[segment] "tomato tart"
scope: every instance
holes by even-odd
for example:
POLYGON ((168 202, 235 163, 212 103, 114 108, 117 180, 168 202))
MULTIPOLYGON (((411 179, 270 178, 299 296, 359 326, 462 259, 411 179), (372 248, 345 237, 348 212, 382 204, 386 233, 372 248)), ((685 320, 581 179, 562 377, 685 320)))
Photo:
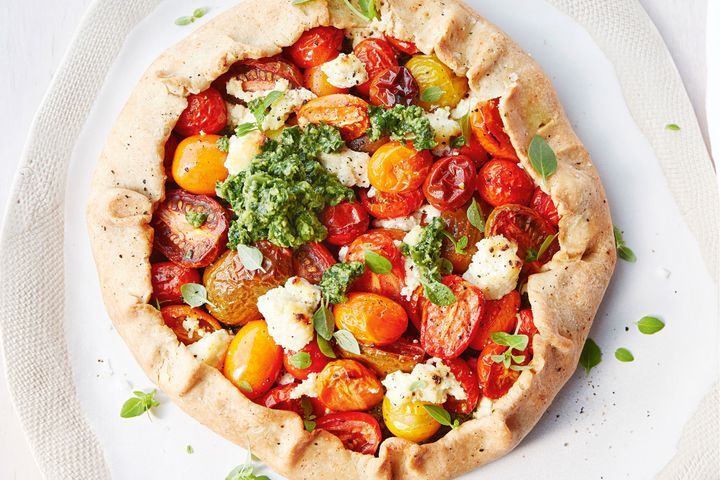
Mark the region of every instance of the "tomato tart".
POLYGON ((612 222, 602 184, 587 152, 571 128, 551 84, 538 65, 502 32, 459 1, 391 0, 362 2, 249 0, 224 13, 163 54, 145 73, 117 120, 96 168, 88 208, 88 227, 104 300, 114 325, 151 380, 189 414, 219 434, 253 452, 276 471, 291 478, 316 478, 321 471, 339 478, 450 478, 505 455, 527 434, 574 371, 587 334, 615 266, 612 222))

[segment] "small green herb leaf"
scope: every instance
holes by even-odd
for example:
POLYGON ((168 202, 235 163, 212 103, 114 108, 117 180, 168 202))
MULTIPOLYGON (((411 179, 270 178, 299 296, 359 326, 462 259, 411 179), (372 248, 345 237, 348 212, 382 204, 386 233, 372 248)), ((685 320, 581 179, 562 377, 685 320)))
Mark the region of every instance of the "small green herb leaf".
POLYGON ((240 137, 244 136, 253 131, 258 130, 258 128, 256 124, 255 123, 251 123, 247 122, 249 123, 245 123, 238 125, 235 129, 235 136, 240 137))
POLYGON ((677 124, 671 123, 669 124, 667 124, 665 128, 668 130, 675 131, 680 131, 681 129, 677 124))
POLYGON ((319 337, 329 341, 333 335, 335 327, 335 322, 333 314, 329 307, 323 304, 320 306, 313 316, 313 323, 315 331, 317 332, 319 337))
POLYGON ((613 226, 613 230, 615 239, 617 253, 620 258, 625 261, 634 263, 637 259, 634 253, 625 243, 622 232, 617 226, 613 226))
POLYGON ((247 393, 252 393, 253 391, 251 384, 246 380, 240 380, 238 383, 239 388, 247 393))
POLYGON ((440 99, 443 95, 445 93, 444 90, 437 86, 431 86, 422 91, 420 95, 420 99, 425 102, 434 102, 440 99))
POLYGON ((440 272, 444 275, 448 275, 452 273, 454 267, 453 266, 452 262, 451 262, 447 259, 443 257, 439 259, 439 264, 440 272))
POLYGON ((541 136, 535 134, 529 146, 528 155, 531 163, 536 172, 541 175, 543 181, 545 180, 555 173, 557 166, 557 160, 554 152, 552 149, 541 136))
POLYGON ((253 100, 248 103, 248 107, 256 119, 257 127, 258 129, 262 130, 262 124, 272 104, 284 96, 285 92, 274 90, 269 93, 263 98, 253 100))
POLYGON ((202 7, 194 10, 193 15, 193 17, 197 19, 202 17, 207 13, 208 9, 209 8, 203 7, 202 7))
POLYGON ((314 411, 311 403, 308 398, 303 397, 301 400, 301 405, 303 412, 303 421, 305 429, 309 432, 311 432, 315 429, 316 425, 316 415, 312 412, 314 411))
POLYGON ((362 12, 365 17, 369 22, 377 18, 378 18, 377 12, 377 8, 374 0, 359 0, 359 5, 362 12))
POLYGON ((207 292, 206 288, 203 285, 195 283, 186 283, 181 286, 180 289, 182 296, 184 302, 188 305, 196 308, 208 303, 207 292))
POLYGON ((290 356, 288 360, 291 365, 297 368, 302 369, 308 368, 311 364, 311 358, 309 353, 300 351, 294 354, 295 355, 290 356))
POLYGON ((425 295, 431 303, 440 306, 449 306, 456 302, 456 298, 451 289, 442 283, 433 279, 421 278, 421 283, 423 286, 425 295))
POLYGON ((189 211, 185 214, 185 218, 188 223, 195 228, 200 228, 206 221, 208 217, 208 214, 204 212, 189 211))
POLYGON ((133 393, 134 397, 129 398, 123 405, 121 409, 120 416, 123 418, 130 418, 138 416, 145 412, 150 410, 154 407, 158 406, 159 404, 154 397, 157 391, 153 390, 150 392, 134 391, 133 393))
POLYGON ((579 363, 585 370, 587 375, 589 374, 590 370, 599 364, 602 358, 602 354, 601 350, 594 340, 588 337, 585 343, 579 359, 579 363))
POLYGON ((456 419, 453 423, 450 413, 442 407, 435 405, 423 405, 423 406, 430 416, 440 423, 441 425, 448 426, 454 429, 459 426, 459 422, 456 419))
POLYGON ((652 316, 644 316, 637 322, 638 330, 642 333, 648 335, 654 334, 658 332, 664 328, 665 324, 662 320, 652 316))
POLYGON ((421 380, 416 380, 410 384, 409 389, 412 393, 413 392, 423 389, 427 387, 427 383, 425 381, 421 380))
POLYGON ((237 247, 237 253, 243 265, 247 270, 254 271, 259 269, 264 271, 262 267, 264 257, 262 253, 258 248, 242 244, 238 244, 237 247))
POLYGON ((511 349, 522 351, 527 347, 529 340, 528 335, 520 334, 511 334, 504 332, 495 332, 491 334, 491 340, 495 343, 502 346, 507 346, 511 349))
POLYGON ((474 197, 467 211, 467 216, 468 220, 474 227, 484 233, 485 227, 485 220, 483 215, 479 208, 477 203, 474 197))
POLYGON ((229 139, 227 136, 223 135, 216 141, 216 145, 219 150, 226 153, 229 149, 229 139))
POLYGON ((537 251, 533 249, 528 249, 526 255, 526 262, 531 262, 539 260, 544 254, 547 250, 552 244, 555 239, 556 239, 558 235, 557 233, 553 235, 548 235, 544 240, 537 251))
POLYGON ((333 336, 335 339, 339 347, 348 352, 359 355, 361 353, 359 345, 352 333, 347 330, 342 329, 334 332, 333 336))
POLYGON ((622 362, 631 362, 635 359, 633 355, 628 349, 621 347, 622 348, 618 348, 615 352, 615 355, 616 359, 622 362))
POLYGON ((183 16, 178 18, 177 18, 174 23, 179 26, 185 26, 190 24, 195 21, 195 18, 191 16, 183 16))
POLYGON ((460 148, 464 146, 465 146, 466 142, 465 136, 462 135, 455 138, 451 141, 451 146, 454 148, 460 148))
POLYGON ((368 249, 365 249, 364 254, 365 263, 372 272, 378 274, 384 274, 389 273, 392 269, 392 264, 387 258, 368 249))
POLYGON ((194 452, 194 450, 192 446, 191 445, 187 445, 186 448, 186 453, 189 454, 193 454, 194 452))
POLYGON ((337 357, 329 341, 325 339, 318 335, 316 340, 320 351, 328 358, 337 358, 337 357))

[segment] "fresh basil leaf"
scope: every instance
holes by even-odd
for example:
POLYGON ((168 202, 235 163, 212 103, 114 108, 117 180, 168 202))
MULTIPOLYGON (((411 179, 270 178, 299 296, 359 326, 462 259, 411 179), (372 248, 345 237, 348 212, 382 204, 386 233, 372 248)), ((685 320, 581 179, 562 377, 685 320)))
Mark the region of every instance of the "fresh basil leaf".
POLYGON ((466 145, 466 141, 465 136, 462 135, 455 138, 451 140, 451 146, 454 148, 460 148, 466 145))
POLYGON ((505 360, 506 356, 504 355, 492 355, 491 358, 493 362, 498 363, 503 363, 505 360))
POLYGON ((675 131, 680 131, 681 129, 677 124, 671 123, 669 124, 667 124, 665 128, 668 130, 675 131))
POLYGON ((456 298, 451 289, 442 283, 431 279, 420 279, 424 289, 424 293, 427 299, 432 303, 439 306, 448 306, 453 304, 456 302, 456 298))
POLYGON ((316 425, 316 421, 315 420, 311 420, 303 419, 303 421, 304 427, 306 431, 311 432, 315 429, 316 425))
POLYGON ((527 370, 531 368, 531 365, 520 365, 514 364, 508 367, 511 370, 518 371, 522 371, 527 370))
POLYGON ((250 464, 244 464, 236 467, 227 475, 225 480, 260 480, 261 477, 256 476, 254 473, 254 467, 250 464))
POLYGON ((248 107, 255 118, 257 123, 258 129, 262 129, 261 127, 270 107, 286 93, 280 91, 274 90, 267 94, 264 98, 253 100, 248 103, 248 107))
POLYGON ((262 253, 258 248, 242 244, 238 244, 237 247, 237 253, 243 265, 247 270, 254 271, 259 269, 264 271, 262 267, 264 257, 262 253))
POLYGON ((443 257, 439 259, 439 265, 440 271, 443 275, 447 275, 451 274, 454 268, 452 262, 447 259, 443 257))
POLYGON ((365 17, 369 22, 377 18, 378 18, 376 5, 375 0, 359 0, 359 6, 365 17))
POLYGON ((660 331, 665 327, 665 323, 661 320, 655 317, 651 316, 643 316, 637 323, 638 330, 642 333, 648 335, 654 334, 660 331))
POLYGON ((186 283, 181 286, 180 289, 182 296, 184 302, 188 305, 196 308, 208 303, 207 294, 207 290, 203 285, 194 283, 186 283))
POLYGON ((552 149, 541 136, 535 135, 531 141, 528 151, 528 154, 531 164, 537 173, 545 180, 555 173, 557 166, 557 161, 555 153, 552 149))
POLYGON ((460 238, 455 246, 456 253, 465 253, 464 251, 467 246, 468 246, 469 240, 468 236, 464 236, 460 238))
POLYGON ((634 361, 634 356, 628 349, 621 347, 615 351, 615 355, 616 359, 622 362, 630 362, 634 361))
POLYGON ((416 380, 410 384, 408 389, 412 392, 414 392, 423 389, 427 387, 427 383, 425 381, 421 380, 416 380))
POLYGON ((329 341, 333 335, 335 327, 335 323, 333 314, 329 307, 323 304, 318 309, 313 316, 313 323, 315 331, 317 332, 319 337, 329 341))
POLYGON ((216 141, 216 145, 219 150, 223 152, 227 153, 229 149, 229 139, 227 136, 223 135, 216 141))
POLYGON ((350 0, 343 0, 343 1, 347 7, 354 15, 363 20, 369 20, 364 12, 359 10, 354 6, 350 0))
POLYGON ((469 115, 469 111, 461 117, 459 121, 462 133, 462 137, 467 145, 469 144, 472 138, 472 134, 470 126, 469 115))
POLYGON ((365 262, 368 267, 373 273, 380 274, 385 274, 389 273, 392 269, 392 264, 387 258, 368 249, 365 249, 364 254, 364 258, 365 262))
POLYGON ((625 245, 617 246, 617 251, 618 257, 627 262, 632 263, 636 262, 637 258, 634 253, 630 248, 625 245))
POLYGON ((498 345, 505 346, 520 351, 524 350, 527 346, 529 341, 528 335, 522 334, 511 334, 504 332, 495 332, 491 334, 491 340, 498 345))
POLYGON ((337 358, 337 357, 329 341, 325 339, 318 335, 317 338, 317 342, 319 349, 326 357, 331 358, 337 358))
POLYGON ((121 409, 120 416, 123 418, 130 418, 138 416, 160 404, 156 401, 154 397, 157 391, 153 390, 147 393, 140 391, 133 391, 134 398, 133 396, 124 403, 121 409))
POLYGON ((452 428, 456 428, 458 425, 453 423, 449 412, 443 408, 439 406, 435 405, 423 405, 424 409, 428 412, 429 415, 442 425, 451 427, 452 428))
POLYGON ((296 353, 289 357, 288 362, 293 366, 299 369, 303 369, 308 368, 311 364, 311 358, 309 353, 300 351, 296 353))
POLYGON ((256 123, 249 123, 244 123, 236 126, 235 131, 235 136, 240 137, 244 136, 253 131, 258 130, 256 123))
POLYGON ((334 332, 333 336, 335 339, 339 347, 348 352, 358 355, 361 353, 359 345, 352 333, 347 330, 342 329, 334 332))
POLYGON ((594 340, 588 337, 585 343, 579 359, 579 363, 585 370, 587 375, 589 374, 590 370, 599 364, 602 358, 602 353, 600 348, 594 341, 594 340))
POLYGON ((207 13, 208 9, 209 8, 203 7, 199 8, 196 8, 193 13, 193 17, 197 19, 202 17, 207 13))
POLYGON ((186 221, 194 228, 198 228, 202 227, 208 218, 208 214, 204 212, 188 211, 185 215, 186 221))
POLYGON ((485 220, 483 215, 479 208, 477 203, 474 197, 467 211, 467 216, 468 220, 474 227, 484 233, 485 227, 485 220))
POLYGON ((240 380, 238 383, 239 388, 247 393, 252 393, 253 389, 250 383, 246 380, 240 380))
POLYGON ((193 454, 194 452, 194 450, 192 446, 188 444, 186 447, 186 453, 189 454, 193 454))
POLYGON ((537 252, 536 259, 540 259, 547 250, 552 244, 555 239, 557 238, 558 234, 557 232, 556 234, 552 235, 548 235, 540 246, 538 251, 537 252))
POLYGON ((420 95, 420 99, 425 102, 434 102, 440 99, 444 94, 444 90, 437 86, 432 86, 423 90, 420 95))
POLYGON ((534 249, 530 248, 528 248, 526 252, 525 258, 525 262, 527 263, 536 261, 538 258, 538 253, 539 252, 534 249))
POLYGON ((178 18, 174 21, 175 25, 181 26, 185 26, 195 21, 195 18, 190 16, 183 16, 178 18))

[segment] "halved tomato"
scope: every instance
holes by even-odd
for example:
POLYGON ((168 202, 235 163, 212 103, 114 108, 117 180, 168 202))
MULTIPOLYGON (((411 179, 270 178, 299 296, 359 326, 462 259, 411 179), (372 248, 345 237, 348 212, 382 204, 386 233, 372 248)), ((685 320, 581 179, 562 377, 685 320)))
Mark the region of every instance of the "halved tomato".
POLYGON ((478 379, 484 396, 494 400, 500 398, 506 394, 519 377, 521 372, 519 371, 506 368, 502 362, 495 362, 492 357, 498 355, 502 355, 508 347, 491 343, 483 349, 481 355, 478 360, 478 379))
POLYGON ((340 88, 333 85, 328 82, 327 75, 322 71, 321 66, 316 66, 305 70, 304 75, 305 86, 319 97, 334 94, 344 94, 349 92, 349 88, 340 88))
POLYGON ((447 238, 443 239, 441 252, 441 256, 451 262, 453 266, 453 272, 457 274, 462 274, 467 270, 472 260, 472 256, 478 251, 476 245, 483 237, 484 233, 473 226, 468 219, 467 214, 467 209, 464 205, 462 208, 442 212, 441 217, 446 223, 446 231, 453 236, 455 242, 459 242, 463 237, 467 237, 467 244, 465 248, 458 251, 455 244, 447 238))
POLYGON ((530 308, 521 310, 517 316, 518 325, 517 330, 517 334, 523 334, 528 336, 528 347, 521 353, 526 357, 522 365, 528 365, 532 359, 533 353, 533 337, 540 332, 535 325, 532 311, 530 308))
POLYGON ((471 128, 475 137, 486 151, 494 158, 503 158, 517 160, 517 155, 508 135, 505 131, 503 122, 498 107, 499 103, 499 99, 495 98, 478 104, 472 111, 469 119, 471 128))
POLYGON ((289 398, 292 391, 296 388, 298 384, 294 383, 282 385, 273 388, 270 390, 258 400, 258 403, 268 408, 295 412, 302 417, 304 414, 301 398, 289 398))
POLYGON ((330 26, 319 26, 305 31, 295 43, 286 50, 287 53, 296 65, 302 68, 308 68, 321 65, 337 57, 341 51, 344 38, 343 30, 330 26))
POLYGON ((485 311, 479 327, 470 345, 470 347, 476 350, 483 350, 487 345, 491 343, 491 334, 497 332, 513 333, 517 322, 516 318, 520 305, 520 293, 514 290, 497 300, 491 300, 487 301, 485 311))
POLYGON ((463 155, 457 155, 443 157, 432 165, 430 171, 423 184, 423 192, 429 203, 441 211, 457 209, 469 201, 475 191, 476 179, 475 163, 468 157, 463 155))
POLYGON ((354 48, 354 53, 364 64, 369 80, 366 82, 356 87, 357 91, 362 95, 368 97, 370 86, 370 82, 377 74, 390 67, 398 65, 397 57, 389 43, 384 40, 377 38, 368 38, 357 44, 354 48))
POLYGON ((382 274, 372 272, 368 267, 363 274, 351 284, 350 290, 355 291, 370 292, 386 296, 400 303, 401 296, 400 292, 404 284, 405 277, 404 258, 399 248, 394 242, 403 240, 405 232, 395 229, 375 229, 356 238, 349 246, 346 258, 348 262, 352 261, 365 262, 365 251, 369 250, 382 256, 390 261, 392 268, 390 272, 382 274))
POLYGON ((228 175, 228 171, 225 166, 225 161, 227 157, 227 152, 222 151, 217 143, 221 136, 205 134, 203 135, 194 135, 186 138, 180 142, 175 152, 172 167, 172 178, 179 187, 191 193, 207 195, 216 195, 216 184, 226 179, 228 175))
POLYGON ((228 348, 223 369, 224 375, 247 397, 254 400, 264 395, 274 384, 280 372, 282 365, 282 348, 276 344, 270 335, 265 320, 255 320, 243 326, 236 334, 228 348))
POLYGON ((407 68, 400 66, 392 66, 381 71, 374 76, 370 82, 369 87, 369 101, 374 105, 379 106, 392 107, 396 105, 400 105, 409 106, 417 102, 419 92, 419 87, 412 74, 407 68))
POLYGON ((388 193, 376 191, 374 196, 370 197, 367 194, 367 190, 363 189, 358 192, 362 203, 370 214, 375 218, 384 219, 403 217, 408 215, 415 211, 422 205, 424 198, 422 189, 418 189, 413 191, 402 193, 388 193))
POLYGON ((221 327, 218 321, 206 312, 198 308, 194 308, 187 305, 172 305, 161 308, 161 313, 165 324, 173 330, 177 337, 183 344, 188 345, 200 340, 204 335, 220 329, 221 327), (189 319, 188 325, 183 324, 189 319), (185 328, 193 325, 194 328, 185 328), (194 325, 196 319, 198 324, 194 325))
MULTIPOLYGON (((557 231, 551 223, 543 218, 535 211, 525 206, 513 204, 507 204, 495 208, 486 220, 486 237, 497 235, 502 235, 518 245, 518 256, 525 260, 528 248, 537 252, 539 248, 548 236, 554 235, 557 231)), ((558 250, 558 244, 556 239, 539 260, 544 263, 550 259, 558 250)))
POLYGON ((328 233, 326 240, 329 244, 340 246, 348 244, 356 238, 367 231, 369 226, 369 217, 366 210, 360 202, 343 202, 336 205, 327 207, 320 216, 320 220, 327 229, 328 233))
POLYGON ((297 115, 298 123, 301 128, 311 123, 315 124, 324 123, 338 128, 344 140, 350 141, 364 135, 370 126, 367 102, 357 97, 347 94, 332 94, 313 99, 302 106, 297 115))
POLYGON ((375 373, 355 360, 343 359, 328 363, 322 371, 317 376, 317 386, 318 398, 322 404, 331 410, 338 412, 343 412, 359 410, 367 410, 378 404, 383 398, 383 388, 375 373))
POLYGON ((306 380, 310 373, 319 373, 331 360, 321 352, 316 340, 313 340, 298 352, 290 351, 285 350, 283 358, 283 363, 286 370, 289 373, 295 378, 299 380, 306 380), (309 358, 309 363, 306 367, 298 366, 298 361, 297 353, 306 353, 309 358))
POLYGON ((461 147, 451 149, 451 154, 459 154, 469 156, 475 163, 476 169, 478 169, 484 165, 489 159, 489 155, 471 132, 468 135, 469 138, 465 138, 465 144, 461 147))
POLYGON ((450 288, 455 296, 456 302, 447 306, 439 306, 427 301, 424 306, 421 330, 421 343, 424 349, 429 355, 445 359, 457 358, 465 351, 476 332, 483 314, 485 301, 481 290, 458 276, 451 275, 443 278, 443 284, 450 288))
POLYGON ((324 271, 337 262, 326 247, 319 243, 312 242, 304 244, 296 249, 293 253, 293 267, 296 275, 301 277, 316 285, 320 283, 324 271))
POLYGON ((367 413, 359 412, 343 412, 341 413, 330 413, 318 419, 316 425, 316 429, 326 431, 339 438, 343 444, 345 448, 362 454, 373 455, 376 453, 382 439, 381 429, 376 419, 367 413))
POLYGON ((471 414, 477 405, 481 394, 477 376, 472 367, 464 360, 460 358, 450 360, 446 360, 445 363, 450 369, 456 379, 461 385, 466 394, 467 398, 463 400, 459 400, 449 395, 444 405, 446 409, 452 412, 464 414, 471 414))
POLYGON ((204 91, 197 94, 190 94, 187 98, 187 106, 180 116, 175 126, 175 131, 185 137, 193 135, 197 135, 202 132, 206 134, 214 134, 219 132, 225 128, 227 123, 227 109, 223 98, 220 92, 211 87, 204 91))
POLYGON ((535 191, 530 202, 531 208, 538 212, 541 216, 552 223, 553 225, 558 226, 559 222, 559 215, 556 207, 551 197, 543 191, 540 187, 536 187, 535 191))
POLYGON ((534 184, 530 176, 512 160, 494 159, 483 165, 478 173, 477 190, 481 197, 492 206, 498 206, 506 204, 518 204, 527 206, 532 198, 534 190, 534 184))
POLYGON ((404 338, 400 338, 399 340, 389 345, 381 347, 366 345, 360 345, 360 354, 355 354, 340 348, 339 352, 342 357, 356 360, 373 369, 381 378, 395 371, 411 372, 416 365, 424 360, 425 356, 424 350, 420 347, 419 342, 404 338))
POLYGON ((171 262, 159 262, 151 265, 151 278, 153 290, 153 301, 157 301, 161 304, 178 303, 182 301, 181 286, 187 283, 200 283, 200 274, 197 270, 184 267, 171 262))
POLYGON ((391 44, 394 49, 402 53, 409 55, 414 55, 420 52, 417 46, 413 42, 405 41, 396 38, 385 34, 385 39, 391 44))
POLYGON ((151 224, 154 230, 154 239, 155 247, 172 262, 187 268, 199 268, 207 266, 214 261, 225 246, 229 224, 228 214, 222 206, 211 197, 204 195, 195 195, 178 189, 167 192, 166 198, 160 205, 154 215, 151 224), (191 225, 186 216, 190 212, 208 215, 204 222, 198 229, 191 225))
POLYGON ((371 185, 381 192, 390 193, 404 193, 416 190, 422 186, 423 182, 429 171, 433 161, 432 154, 427 150, 418 151, 405 144, 395 141, 382 145, 371 157, 368 166, 368 177, 371 185))
POLYGON ((390 299, 378 294, 362 292, 354 292, 347 295, 347 301, 334 306, 334 316, 337 327, 350 331, 360 343, 381 346, 390 345, 400 338, 407 328, 408 322, 408 317, 402 306, 390 299))
POLYGON ((260 59, 245 60, 241 62, 240 72, 233 76, 241 83, 243 91, 250 92, 272 90, 276 82, 281 79, 285 79, 289 81, 292 87, 298 87, 303 86, 303 77, 298 67, 279 56, 273 56, 260 59))
POLYGON ((458 76, 434 55, 417 54, 413 56, 405 65, 409 70, 419 86, 420 90, 420 99, 418 104, 428 111, 434 106, 454 108, 464 96, 468 89, 467 78, 458 76), (439 95, 432 100, 423 100, 423 94, 431 88, 436 89, 439 95))

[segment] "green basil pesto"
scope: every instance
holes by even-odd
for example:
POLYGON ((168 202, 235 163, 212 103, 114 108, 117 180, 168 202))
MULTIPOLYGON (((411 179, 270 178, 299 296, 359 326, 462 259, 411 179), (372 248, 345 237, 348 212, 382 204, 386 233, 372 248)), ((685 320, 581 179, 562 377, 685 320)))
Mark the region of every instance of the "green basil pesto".
POLYGON ((230 204, 235 215, 228 233, 228 248, 235 248, 240 244, 250 245, 257 241, 265 239, 278 246, 295 248, 307 242, 320 241, 326 237, 327 231, 316 216, 328 205, 335 205, 344 200, 354 200, 354 190, 345 187, 316 160, 321 152, 331 153, 340 149, 344 143, 337 129, 327 125, 309 125, 303 132, 297 127, 285 128, 277 140, 267 139, 258 155, 246 170, 228 178, 217 186, 217 194, 230 204))
POLYGON ((371 126, 368 132, 369 139, 375 141, 385 134, 392 140, 402 141, 411 140, 416 150, 433 149, 437 144, 434 139, 434 132, 422 108, 414 105, 410 106, 397 105, 388 109, 381 106, 372 106, 368 109, 370 117, 371 126))
POLYGON ((332 304, 338 304, 346 301, 345 293, 349 284, 365 272, 365 267, 363 263, 359 262, 349 262, 347 263, 336 263, 323 272, 322 278, 319 286, 326 301, 332 304))
POLYGON ((445 306, 453 303, 457 300, 451 290, 441 282, 443 273, 447 273, 443 267, 445 259, 441 258, 440 253, 446 225, 441 218, 435 217, 427 226, 423 227, 417 242, 413 245, 403 244, 403 253, 409 256, 418 267, 420 274, 420 281, 423 286, 424 295, 434 304, 445 306))

